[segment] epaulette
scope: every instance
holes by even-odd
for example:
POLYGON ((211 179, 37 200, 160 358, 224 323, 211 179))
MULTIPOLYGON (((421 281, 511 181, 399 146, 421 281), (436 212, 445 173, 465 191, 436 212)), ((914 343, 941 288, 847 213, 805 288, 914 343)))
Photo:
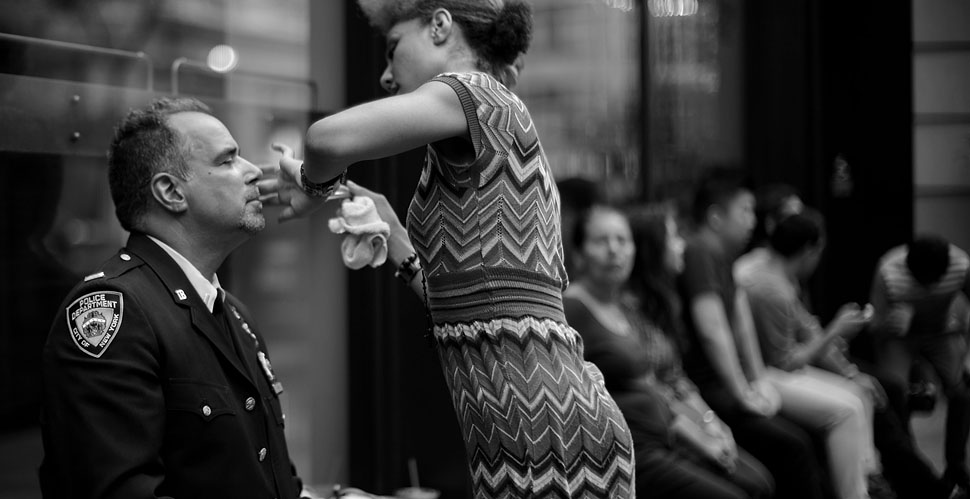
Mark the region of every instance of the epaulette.
POLYGON ((98 279, 110 279, 115 278, 143 264, 143 260, 123 249, 101 264, 98 272, 85 276, 84 281, 86 282, 98 279))
POLYGON ((100 271, 95 273, 85 276, 83 280, 86 282, 104 277, 105 273, 102 271, 100 271))

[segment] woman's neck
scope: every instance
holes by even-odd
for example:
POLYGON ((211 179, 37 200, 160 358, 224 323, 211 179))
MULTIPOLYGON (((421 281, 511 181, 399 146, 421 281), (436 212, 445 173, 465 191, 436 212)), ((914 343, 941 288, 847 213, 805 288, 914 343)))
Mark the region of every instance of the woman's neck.
POLYGON ((473 56, 470 48, 463 46, 454 46, 450 51, 443 63, 441 68, 442 72, 453 72, 460 73, 480 71, 477 63, 477 59, 473 56))
POLYGON ((605 328, 620 336, 626 336, 632 333, 633 327, 626 315, 621 302, 622 289, 616 286, 594 285, 588 280, 583 280, 574 284, 573 296, 583 301, 595 319, 605 328))
POLYGON ((481 71, 474 59, 468 58, 462 58, 458 59, 452 60, 446 65, 444 72, 464 73, 481 71))
POLYGON ((614 304, 619 303, 622 293, 622 287, 611 283, 597 283, 588 279, 583 279, 578 282, 586 292, 599 303, 604 304, 614 304))

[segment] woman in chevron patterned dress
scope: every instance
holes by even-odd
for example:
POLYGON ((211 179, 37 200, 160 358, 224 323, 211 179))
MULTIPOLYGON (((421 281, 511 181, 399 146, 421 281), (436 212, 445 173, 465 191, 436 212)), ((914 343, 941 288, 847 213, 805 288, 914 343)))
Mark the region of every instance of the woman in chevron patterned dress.
POLYGON ((531 10, 523 0, 434 0, 382 1, 359 0, 365 15, 387 36, 387 67, 380 82, 393 96, 347 109, 312 124, 307 136, 306 161, 302 163, 283 147, 280 177, 264 181, 261 188, 285 206, 283 219, 307 214, 332 192, 351 163, 393 155, 427 144, 426 162, 408 213, 406 230, 383 196, 349 182, 351 193, 373 198, 383 219, 391 225, 388 254, 398 273, 426 302, 432 319, 435 344, 465 441, 475 498, 633 498, 633 444, 627 424, 603 384, 599 370, 583 360, 581 338, 565 321, 561 294, 567 280, 563 266, 558 191, 528 111, 510 88, 517 74, 516 63, 528 47, 532 29, 531 10))

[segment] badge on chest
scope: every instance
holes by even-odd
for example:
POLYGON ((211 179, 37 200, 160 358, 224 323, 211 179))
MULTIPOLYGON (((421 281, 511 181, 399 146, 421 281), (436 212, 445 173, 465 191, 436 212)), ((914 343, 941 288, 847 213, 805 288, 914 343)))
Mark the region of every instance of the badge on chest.
POLYGON ((275 394, 278 395, 284 391, 281 383, 277 378, 273 370, 270 360, 263 351, 259 350, 260 342, 252 329, 235 306, 230 304, 228 307, 235 319, 239 322, 242 329, 249 337, 253 342, 254 348, 257 348, 257 355, 260 367, 269 384, 272 388, 275 394))
POLYGON ((264 374, 266 377, 275 394, 278 395, 282 393, 283 389, 282 385, 276 377, 271 364, 264 352, 259 351, 257 355, 264 374))

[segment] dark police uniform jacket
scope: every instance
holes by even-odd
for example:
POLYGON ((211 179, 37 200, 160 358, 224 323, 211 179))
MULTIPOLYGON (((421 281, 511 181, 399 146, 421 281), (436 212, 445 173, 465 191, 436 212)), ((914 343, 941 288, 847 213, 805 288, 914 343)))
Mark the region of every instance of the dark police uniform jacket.
POLYGON ((54 321, 43 354, 44 392, 42 431, 45 454, 39 476, 45 498, 289 498, 299 497, 301 485, 290 461, 284 437, 284 419, 263 340, 244 306, 227 294, 223 322, 209 311, 177 263, 160 247, 143 234, 131 235, 127 247, 103 264, 99 271, 74 288, 54 321))

